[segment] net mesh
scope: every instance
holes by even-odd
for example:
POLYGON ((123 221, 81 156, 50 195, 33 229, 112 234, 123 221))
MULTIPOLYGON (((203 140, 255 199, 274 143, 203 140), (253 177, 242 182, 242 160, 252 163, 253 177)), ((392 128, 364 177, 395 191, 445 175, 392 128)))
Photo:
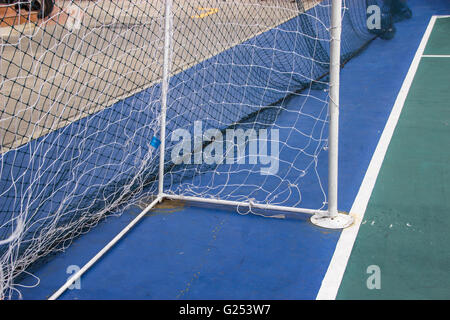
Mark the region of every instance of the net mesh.
MULTIPOLYGON (((107 215, 119 214, 142 199, 157 195, 159 150, 151 138, 160 138, 161 89, 164 43, 164 0, 140 0, 56 1, 52 12, 40 19, 35 11, 20 6, 31 2, 22 0, 13 5, 0 3, 0 96, 0 298, 10 298, 19 292, 16 287, 18 276, 41 257, 66 248, 74 238, 90 229, 107 215)), ((325 208, 327 201, 325 191, 328 112, 328 84, 331 1, 237 0, 233 1, 197 0, 177 0, 173 2, 170 55, 170 78, 167 96, 167 111, 164 186, 165 193, 229 200, 248 201, 297 207, 325 208)), ((376 36, 366 28, 366 7, 379 1, 354 0, 345 3, 343 12, 342 63, 348 60, 376 36)))

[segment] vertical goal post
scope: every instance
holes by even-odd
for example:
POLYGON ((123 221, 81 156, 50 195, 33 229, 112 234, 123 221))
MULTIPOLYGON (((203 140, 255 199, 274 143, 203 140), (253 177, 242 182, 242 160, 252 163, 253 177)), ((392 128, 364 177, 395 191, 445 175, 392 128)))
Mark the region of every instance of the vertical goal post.
POLYGON ((353 224, 353 219, 350 215, 344 214, 338 212, 338 160, 339 138, 339 107, 341 56, 340 51, 341 44, 342 18, 341 14, 342 10, 342 4, 341 0, 332 0, 331 17, 331 32, 330 55, 330 96, 329 109, 330 119, 329 132, 328 183, 328 210, 326 214, 319 213, 310 218, 312 223, 321 227, 335 229, 339 229, 348 227, 353 224))

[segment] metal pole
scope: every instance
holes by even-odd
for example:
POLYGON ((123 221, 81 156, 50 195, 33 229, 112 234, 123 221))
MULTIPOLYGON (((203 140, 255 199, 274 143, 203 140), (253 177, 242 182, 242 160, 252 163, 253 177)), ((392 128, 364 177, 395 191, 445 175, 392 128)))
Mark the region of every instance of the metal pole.
POLYGON ((324 210, 303 208, 292 207, 276 205, 248 202, 215 199, 213 198, 203 198, 199 197, 178 195, 164 194, 164 199, 178 200, 192 202, 208 203, 211 204, 229 206, 239 207, 243 207, 251 209, 253 208, 263 210, 272 211, 289 212, 311 214, 311 215, 318 214, 327 214, 328 212, 324 210))
POLYGON ((164 51, 163 70, 163 74, 161 90, 161 125, 160 140, 161 140, 160 149, 159 180, 158 194, 163 195, 164 172, 165 152, 166 128, 167 95, 169 82, 171 46, 172 34, 172 0, 165 0, 165 24, 164 51))
POLYGON ((331 15, 331 24, 330 63, 330 84, 329 113, 330 117, 329 121, 328 158, 329 162, 328 175, 328 211, 326 215, 317 214, 310 219, 315 224, 327 228, 338 229, 347 227, 353 223, 353 218, 348 215, 338 213, 338 152, 339 118, 340 62, 340 46, 341 40, 342 18, 341 14, 342 8, 342 0, 332 0, 331 15))
POLYGON ((340 54, 341 20, 341 11, 342 9, 341 0, 332 0, 331 29, 330 60, 330 93, 329 112, 330 116, 328 149, 329 153, 328 158, 329 162, 328 183, 328 209, 330 217, 335 217, 338 213, 337 205, 338 201, 338 157, 339 113, 339 94, 340 54))

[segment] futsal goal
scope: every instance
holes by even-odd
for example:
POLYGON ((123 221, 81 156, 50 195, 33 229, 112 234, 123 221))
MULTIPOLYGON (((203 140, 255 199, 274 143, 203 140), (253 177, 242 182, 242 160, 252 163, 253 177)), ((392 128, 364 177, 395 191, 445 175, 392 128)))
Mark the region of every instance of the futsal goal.
MULTIPOLYGON (((118 215, 138 203, 147 202, 146 209, 79 273, 77 278, 159 202, 176 200, 232 207, 237 213, 279 217, 310 214, 312 223, 329 228, 344 228, 352 223, 351 217, 338 211, 339 69, 376 36, 367 29, 367 7, 382 4, 376 0, 299 0, 295 1, 275 0, 94 0, 56 0, 49 11, 45 0, 37 10, 30 0, 0 1, 0 298, 20 298, 20 278, 37 260, 68 247, 75 238, 91 229, 107 216, 118 215)), ((70 285, 70 280, 54 298, 70 285)))

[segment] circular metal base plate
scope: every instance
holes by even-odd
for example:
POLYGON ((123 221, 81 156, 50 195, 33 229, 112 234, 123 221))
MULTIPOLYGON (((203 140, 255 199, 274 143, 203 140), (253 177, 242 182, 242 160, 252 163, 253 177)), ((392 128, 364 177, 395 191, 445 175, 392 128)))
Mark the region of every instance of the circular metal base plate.
POLYGON ((346 228, 352 225, 354 219, 350 215, 339 213, 338 215, 334 217, 330 217, 327 215, 321 214, 317 214, 311 217, 310 221, 315 225, 319 226, 320 227, 331 229, 341 229, 346 228))

